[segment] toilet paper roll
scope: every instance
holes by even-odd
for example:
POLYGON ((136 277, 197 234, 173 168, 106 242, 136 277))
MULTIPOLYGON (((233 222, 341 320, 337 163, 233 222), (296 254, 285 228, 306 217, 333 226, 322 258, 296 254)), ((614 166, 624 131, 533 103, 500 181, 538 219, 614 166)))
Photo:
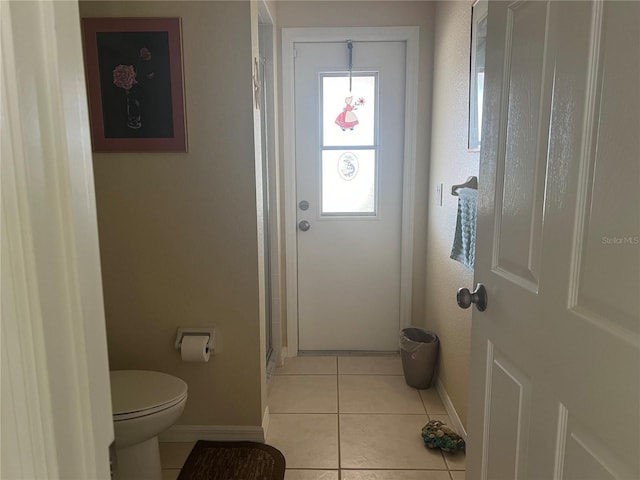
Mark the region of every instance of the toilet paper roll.
POLYGON ((182 340, 181 345, 181 356, 183 361, 188 362, 197 362, 204 363, 209 361, 210 356, 210 352, 207 346, 210 337, 206 335, 185 335, 182 340))

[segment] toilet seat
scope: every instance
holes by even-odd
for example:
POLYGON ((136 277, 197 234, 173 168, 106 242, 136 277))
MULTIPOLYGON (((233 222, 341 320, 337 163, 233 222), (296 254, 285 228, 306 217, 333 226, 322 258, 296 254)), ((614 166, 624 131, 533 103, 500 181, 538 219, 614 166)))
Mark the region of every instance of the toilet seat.
POLYGON ((140 370, 118 370, 110 372, 113 421, 120 421, 147 416, 172 407, 187 398, 187 384, 177 377, 159 372, 140 370))

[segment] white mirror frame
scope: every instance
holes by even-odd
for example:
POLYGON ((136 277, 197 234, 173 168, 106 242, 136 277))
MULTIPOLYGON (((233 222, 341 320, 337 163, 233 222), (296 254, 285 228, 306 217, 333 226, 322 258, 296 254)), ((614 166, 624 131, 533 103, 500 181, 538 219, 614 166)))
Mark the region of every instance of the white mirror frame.
POLYGON ((478 0, 473 4, 472 11, 471 42, 470 83, 469 86, 469 122, 468 149, 471 151, 480 151, 481 142, 482 108, 484 80, 484 59, 486 47, 486 42, 488 3, 488 0, 478 0))

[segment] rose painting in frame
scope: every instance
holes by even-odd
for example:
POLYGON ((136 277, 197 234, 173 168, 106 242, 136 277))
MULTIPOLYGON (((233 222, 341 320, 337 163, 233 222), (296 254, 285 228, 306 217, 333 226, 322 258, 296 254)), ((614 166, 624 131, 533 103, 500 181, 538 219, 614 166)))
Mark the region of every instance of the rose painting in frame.
POLYGON ((85 57, 93 148, 95 152, 186 151, 180 29, 180 18, 84 18, 83 23, 85 57))

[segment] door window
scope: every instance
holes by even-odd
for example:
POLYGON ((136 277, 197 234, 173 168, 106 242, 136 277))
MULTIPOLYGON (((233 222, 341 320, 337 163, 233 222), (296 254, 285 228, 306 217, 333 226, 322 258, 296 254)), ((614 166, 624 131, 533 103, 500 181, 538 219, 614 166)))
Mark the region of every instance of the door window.
POLYGON ((331 73, 321 74, 321 99, 322 109, 320 158, 321 162, 320 188, 321 194, 321 216, 375 216, 377 203, 377 160, 378 156, 377 135, 377 73, 354 73, 350 80, 349 73, 331 73))
POLYGON ((376 149, 356 150, 328 149, 322 151, 322 215, 328 214, 332 215, 341 214, 375 215, 376 169, 376 149))

